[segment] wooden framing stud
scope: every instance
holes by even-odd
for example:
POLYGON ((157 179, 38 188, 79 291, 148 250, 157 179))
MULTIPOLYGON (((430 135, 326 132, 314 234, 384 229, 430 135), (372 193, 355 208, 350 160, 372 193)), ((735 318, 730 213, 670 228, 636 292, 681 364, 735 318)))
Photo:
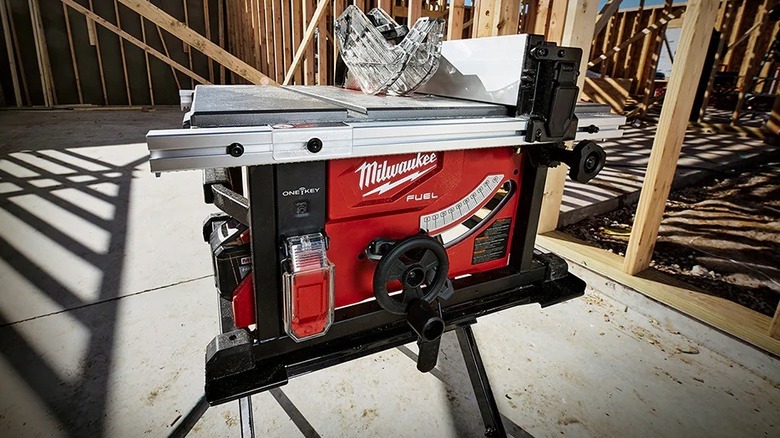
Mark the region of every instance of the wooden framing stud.
MULTIPOLYGON (((582 48, 583 53, 577 85, 582 91, 586 75, 587 63, 592 43, 598 8, 598 0, 581 0, 569 2, 565 20, 566 24, 562 39, 562 45, 582 48)), ((566 166, 561 165, 548 171, 537 232, 542 233, 556 229, 562 201, 567 171, 566 166)))
POLYGON ((287 72, 283 82, 286 86, 292 78, 295 70, 305 54, 306 48, 313 38, 315 31, 329 4, 330 4, 330 0, 320 0, 311 20, 308 24, 301 43, 297 49, 291 65, 287 72))
POLYGON ((680 17, 682 13, 670 13, 665 15, 664 15, 657 21, 638 32, 628 39, 613 47, 611 49, 595 58, 589 63, 589 67, 593 67, 597 65, 639 40, 655 34, 657 32, 664 26, 672 20, 680 17))
POLYGON ((465 0, 450 0, 447 29, 447 40, 458 40, 462 38, 463 32, 464 17, 465 9, 465 0))
POLYGON ((61 0, 62 2, 93 21, 118 35, 145 51, 161 60, 177 70, 196 80, 201 83, 207 84, 211 83, 207 80, 174 61, 169 57, 161 53, 152 47, 144 43, 125 31, 117 28, 117 27, 89 9, 85 8, 74 0, 61 0))
POLYGON ((609 0, 609 2, 604 5, 596 23, 594 31, 594 35, 599 35, 606 26, 610 19, 619 9, 619 7, 623 0, 609 0))
POLYGON ((418 19, 422 17, 422 0, 407 0, 408 7, 407 12, 408 23, 408 27, 411 28, 415 24, 418 19))
POLYGON ((138 13, 148 20, 158 25, 192 47, 254 84, 278 84, 273 80, 245 62, 213 43, 147 0, 117 0, 130 9, 138 13))
POLYGON ((4 38, 8 57, 15 100, 17 107, 22 106, 21 91, 19 85, 19 81, 14 52, 11 31, 10 22, 11 18, 7 10, 5 0, 0 0, 0 25, 2 25, 4 38))
POLYGON ((677 61, 673 66, 664 104, 661 113, 655 137, 623 266, 624 271, 633 275, 649 267, 665 206, 675 173, 680 152, 698 84, 701 75, 719 4, 719 0, 690 0, 687 5, 687 9, 677 50, 677 61))

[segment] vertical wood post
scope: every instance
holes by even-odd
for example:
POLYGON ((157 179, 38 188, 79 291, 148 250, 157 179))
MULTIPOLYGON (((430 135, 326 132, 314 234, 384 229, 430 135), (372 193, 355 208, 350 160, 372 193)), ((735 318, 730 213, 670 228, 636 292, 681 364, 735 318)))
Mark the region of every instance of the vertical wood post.
MULTIPOLYGON (((6 10, 6 5, 4 0, 0 0, 0 20, 3 20, 0 24, 2 27, 9 61, 9 65, 11 72, 11 76, 14 93, 16 104, 16 106, 21 106, 22 102, 21 93, 19 85, 18 75, 16 65, 10 26, 10 20, 12 19, 6 10)), ((460 0, 462 5, 463 0, 460 0)))
POLYGON ((520 0, 480 0, 475 16, 475 23, 477 23, 476 33, 476 37, 486 37, 502 35, 510 35, 517 34, 518 30, 520 4, 520 0))
POLYGON ((421 16, 422 18, 422 0, 408 0, 407 4, 408 10, 407 8, 408 17, 408 26, 410 29, 421 16))
MULTIPOLYGON (((586 76, 598 8, 598 0, 581 0, 569 2, 562 39, 562 46, 582 47, 583 53, 580 65, 580 73, 577 84, 581 92, 586 76)), ((567 172, 567 168, 564 164, 548 171, 539 221, 538 232, 542 233, 554 230, 557 226, 567 172)))
POLYGON ((464 19, 464 0, 450 0, 450 4, 448 13, 448 17, 447 40, 457 40, 462 38, 464 19))
MULTIPOLYGON (((654 51, 645 64, 642 74, 644 81, 644 86, 643 91, 644 97, 640 106, 641 114, 644 115, 647 111, 651 103, 655 89, 655 75, 661 55, 663 40, 664 42, 667 26, 663 25, 655 37, 654 45, 654 51)), ((672 9, 672 0, 665 0, 663 15, 669 14, 672 9)), ((670 60, 672 55, 670 50, 670 60)))
POLYGON ((674 176, 689 117, 702 71, 719 5, 719 0, 690 0, 687 5, 681 35, 677 49, 677 61, 673 67, 655 138, 653 145, 623 266, 624 271, 633 275, 649 267, 665 206, 674 176))
POLYGON ((766 31, 765 27, 768 17, 768 12, 770 5, 770 0, 764 0, 758 10, 756 23, 759 23, 759 28, 751 33, 745 53, 745 59, 743 59, 739 74, 738 87, 740 91, 737 103, 732 115, 732 124, 738 124, 740 113, 744 104, 747 90, 752 88, 754 82, 753 77, 756 73, 757 66, 760 61, 762 54, 757 52, 757 48, 760 47, 760 39, 765 36, 762 31, 766 31))
MULTIPOLYGON (((551 41, 559 44, 562 42, 563 34, 565 30, 566 18, 570 1, 566 0, 552 0, 552 3, 550 7, 549 18, 546 30, 544 34, 547 41, 551 41)), ((572 0, 573 3, 581 3, 580 6, 584 8, 585 3, 578 0, 572 0)), ((591 36, 587 37, 592 40, 593 37, 591 29, 590 31, 591 36)), ((598 7, 598 5, 592 6, 590 7, 593 8, 598 7)), ((586 2, 589 4, 592 2, 586 2)))
POLYGON ((713 62, 713 68, 708 72, 704 72, 709 74, 708 81, 705 91, 697 120, 700 124, 705 116, 720 63, 724 56, 726 47, 726 31, 730 31, 735 15, 736 6, 734 0, 725 0, 719 13, 718 21, 716 26, 720 32, 720 38, 713 62))

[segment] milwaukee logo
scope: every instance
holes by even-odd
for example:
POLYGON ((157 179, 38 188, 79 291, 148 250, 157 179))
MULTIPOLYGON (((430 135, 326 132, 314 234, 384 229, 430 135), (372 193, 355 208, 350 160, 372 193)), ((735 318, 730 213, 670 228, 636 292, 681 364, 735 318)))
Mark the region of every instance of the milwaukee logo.
POLYGON ((405 183, 414 181, 423 175, 435 168, 437 157, 436 153, 418 153, 416 157, 392 164, 388 164, 387 159, 380 163, 376 161, 370 162, 365 162, 356 169, 354 173, 360 173, 359 186, 361 190, 372 188, 371 190, 363 194, 363 197, 375 194, 382 194, 405 183))

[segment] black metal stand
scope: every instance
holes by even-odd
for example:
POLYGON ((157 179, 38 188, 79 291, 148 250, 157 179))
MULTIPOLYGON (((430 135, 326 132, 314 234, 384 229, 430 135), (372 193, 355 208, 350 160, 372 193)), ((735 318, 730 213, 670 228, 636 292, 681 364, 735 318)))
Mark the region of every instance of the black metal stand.
MULTIPOLYGON (((502 418, 497 406, 472 329, 470 324, 457 327, 456 332, 459 344, 485 427, 485 437, 505 437, 506 433, 502 422, 502 418)), ((203 395, 195 405, 181 420, 169 436, 173 438, 186 437, 210 406, 203 395)), ((251 396, 239 398, 239 409, 242 438, 254 438, 254 427, 251 396)))
MULTIPOLYGON (((471 325, 463 325, 454 330, 458 337, 458 342, 474 392, 482 419, 485 424, 485 437, 505 437, 504 425, 501 420, 501 414, 498 409, 487 375, 471 325)), ((187 436, 210 407, 204 394, 196 403, 194 407, 183 418, 169 436, 173 438, 181 438, 187 436)), ((238 400, 239 414, 241 421, 241 438, 254 438, 254 420, 252 416, 252 397, 248 396, 238 400)))
POLYGON ((470 379, 484 424, 486 429, 485 436, 490 437, 505 437, 506 435, 502 421, 482 360, 472 329, 470 325, 466 325, 458 328, 456 332, 459 344, 470 379))

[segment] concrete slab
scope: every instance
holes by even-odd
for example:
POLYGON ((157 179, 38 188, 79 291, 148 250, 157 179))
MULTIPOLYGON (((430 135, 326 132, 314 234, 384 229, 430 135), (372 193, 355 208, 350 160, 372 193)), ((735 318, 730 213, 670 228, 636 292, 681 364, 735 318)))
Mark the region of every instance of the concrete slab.
MULTIPOLYGON (((164 436, 171 432, 173 424, 194 405, 203 392, 203 363, 205 347, 218 329, 212 278, 184 282, 160 290, 140 293, 0 328, 0 394, 0 436, 164 436)), ((255 396, 254 413, 260 435, 296 436, 297 429, 270 395, 255 396)), ((194 436, 239 436, 238 412, 234 403, 209 410, 193 432, 194 436)))
POLYGON ((197 226, 214 208, 203 203, 200 172, 179 172, 156 178, 149 171, 145 143, 13 152, 0 157, 0 178, 7 185, 0 195, 0 277, 8 281, 9 290, 24 291, 26 299, 19 301, 16 294, 0 294, 0 317, 6 322, 14 322, 56 312, 211 274, 208 250, 202 243, 201 233, 197 226))

